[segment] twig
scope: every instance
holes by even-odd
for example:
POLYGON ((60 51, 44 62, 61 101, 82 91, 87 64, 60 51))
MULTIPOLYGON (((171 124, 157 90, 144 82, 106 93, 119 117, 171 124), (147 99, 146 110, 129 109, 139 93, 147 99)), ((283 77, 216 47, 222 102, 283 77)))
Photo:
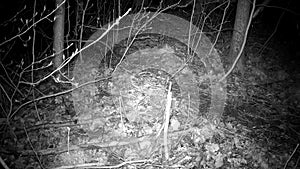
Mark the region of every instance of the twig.
MULTIPOLYGON (((80 37, 79 42, 79 50, 82 48, 81 43, 82 43, 83 29, 84 21, 85 17, 85 13, 87 9, 88 3, 89 5, 89 0, 87 0, 85 8, 83 11, 81 23, 80 37)), ((80 51, 79 57, 80 55, 79 59, 82 60, 82 55, 80 51)))
POLYGON ((131 7, 126 13, 118 18, 112 25, 107 28, 105 32, 98 38, 86 46, 79 50, 77 50, 67 59, 56 69, 49 74, 43 78, 39 80, 38 81, 33 83, 23 82, 25 84, 32 85, 36 85, 40 83, 46 79, 50 77, 55 73, 65 66, 78 54, 84 50, 98 42, 101 39, 115 26, 119 24, 120 20, 127 15, 131 11, 131 7))
POLYGON ((268 38, 263 45, 263 46, 258 53, 259 54, 263 51, 264 51, 266 47, 269 42, 273 37, 277 31, 281 21, 285 13, 285 11, 283 11, 280 16, 273 31, 269 37, 268 38))
POLYGON ((0 155, 0 161, 1 165, 5 168, 3 169, 9 169, 9 168, 4 161, 0 155))
MULTIPOLYGON (((213 9, 206 15, 203 21, 203 23, 200 30, 200 36, 198 39, 197 43, 195 47, 195 48, 199 47, 197 46, 200 45, 201 37, 202 37, 202 33, 201 32, 203 32, 204 28, 204 24, 210 15, 211 14, 216 10, 222 6, 226 3, 226 1, 224 2, 213 9)), ((193 39, 193 43, 194 41, 196 39, 193 39)), ((196 36, 193 37, 196 38, 196 36)))
POLYGON ((24 31, 16 35, 5 41, 1 43, 0 42, 0 46, 1 46, 7 43, 8 42, 9 42, 14 39, 21 36, 31 29, 33 27, 39 23, 40 22, 52 15, 58 8, 64 4, 66 0, 65 0, 60 4, 51 12, 47 15, 36 22, 34 23, 30 26, 24 31))
MULTIPOLYGON (((151 17, 152 18, 147 19, 147 21, 141 26, 139 28, 136 32, 133 33, 135 33, 134 36, 131 41, 129 45, 127 46, 123 55, 119 62, 115 67, 113 72, 116 72, 114 71, 118 69, 117 68, 122 62, 125 57, 126 54, 129 49, 133 43, 136 37, 140 31, 142 31, 143 28, 146 28, 147 24, 149 23, 161 13, 164 11, 172 8, 179 4, 180 0, 178 3, 173 4, 169 6, 164 9, 160 10, 158 10, 158 12, 153 14, 151 17)), ((146 16, 148 15, 144 15, 140 18, 138 18, 138 17, 140 13, 139 13, 135 15, 130 28, 128 36, 128 40, 130 40, 131 33, 134 27, 135 18, 139 19, 139 20, 143 19, 141 18, 146 16)), ((161 2, 162 4, 162 1, 161 2)))
POLYGON ((32 150, 33 151, 36 158, 41 168, 44 169, 44 167, 43 167, 39 156, 38 155, 38 154, 35 150, 35 149, 32 144, 31 140, 27 132, 27 130, 24 124, 24 130, 29 144, 32 150))
POLYGON ((190 37, 191 34, 193 22, 191 21, 193 21, 194 9, 196 4, 196 0, 193 0, 193 6, 192 13, 190 19, 189 29, 189 33, 187 34, 189 34, 188 39, 188 45, 187 43, 188 49, 187 53, 189 56, 190 52, 190 39, 191 35, 190 37))
POLYGON ((216 45, 217 42, 219 37, 224 23, 226 12, 229 7, 230 3, 230 1, 228 1, 227 5, 224 10, 223 15, 219 28, 217 35, 213 44, 212 45, 212 46, 208 54, 208 58, 209 57, 213 50, 215 45, 216 45))
POLYGON ((24 9, 22 9, 15 14, 14 16, 9 19, 5 21, 2 21, 4 22, 0 24, 0 26, 5 25, 7 25, 9 23, 13 23, 15 19, 16 20, 18 19, 16 19, 18 15, 22 13, 26 8, 26 4, 23 8, 24 9))
MULTIPOLYGON (((148 22, 152 21, 150 19, 140 27, 136 32, 130 43, 126 48, 123 55, 122 56, 122 57, 118 63, 115 67, 114 72, 113 70, 113 74, 117 69, 118 67, 122 62, 125 57, 127 52, 131 46, 133 44, 134 40, 140 31, 147 26, 148 22)), ((131 32, 133 30, 134 22, 135 21, 133 18, 133 21, 131 25, 132 25, 130 31, 129 36, 130 38, 131 32)), ((128 40, 130 39, 129 37, 128 40)))
MULTIPOLYGON (((200 46, 200 42, 202 37, 202 32, 204 28, 204 24, 202 24, 202 26, 199 32, 196 32, 194 33, 195 35, 192 40, 192 43, 191 43, 193 46, 189 46, 190 44, 191 38, 190 40, 191 32, 192 32, 191 27, 192 21, 190 21, 189 35, 188 40, 188 50, 189 52, 189 48, 193 48, 195 46, 195 48, 196 50, 199 44, 200 46), (200 35, 197 41, 196 46, 195 44, 194 46, 195 39, 198 36, 195 36, 199 33, 200 35)), ((193 58, 193 56, 192 56, 188 58, 187 58, 184 64, 173 74, 172 75, 171 77, 173 78, 176 74, 182 71, 193 58)), ((225 0, 225 2, 219 5, 209 12, 206 16, 203 21, 205 23, 206 20, 212 12, 224 5, 226 2, 225 0)), ((213 46, 212 47, 213 49, 213 46)))
POLYGON ((294 150, 292 154, 290 156, 286 162, 284 166, 284 169, 286 169, 287 166, 289 162, 293 156, 296 152, 299 146, 299 145, 298 143, 294 150))
POLYGON ((53 169, 62 169, 79 168, 86 168, 86 167, 90 168, 105 169, 103 168, 108 169, 110 169, 119 168, 126 165, 137 163, 141 163, 152 162, 152 160, 136 160, 134 161, 126 161, 116 165, 112 166, 99 166, 99 163, 93 163, 81 164, 69 166, 63 166, 55 168, 53 169))
MULTIPOLYGON (((49 148, 47 149, 37 150, 38 155, 43 155, 56 154, 65 153, 69 151, 71 152, 72 151, 84 149, 100 149, 112 147, 122 146, 126 146, 143 142, 146 140, 152 142, 156 141, 163 142, 163 138, 159 137, 158 139, 154 134, 150 134, 138 138, 134 137, 125 138, 121 140, 116 141, 112 141, 102 142, 101 141, 93 143, 88 143, 76 145, 71 145, 68 149, 67 146, 62 146, 59 148, 49 148)), ((173 131, 168 133, 169 138, 170 137, 174 137, 180 135, 185 135, 191 132, 195 132, 196 128, 189 128, 185 130, 173 131)), ((32 150, 25 150, 21 151, 17 151, 21 154, 24 155, 34 155, 34 151, 33 153, 32 150)), ((83 123, 83 125, 85 124, 87 123, 83 123)))
POLYGON ((169 87, 168 89, 167 100, 165 113, 165 117, 164 134, 164 143, 165 159, 167 160, 169 159, 168 142, 168 128, 170 119, 170 115, 172 99, 172 91, 171 93, 172 82, 170 81, 169 87))
MULTIPOLYGON (((32 48, 32 63, 33 63, 31 67, 31 81, 33 84, 34 80, 34 68, 35 58, 36 60, 35 55, 35 49, 36 33, 36 29, 34 25, 33 27, 33 31, 32 48)), ((32 95, 33 97, 35 110, 38 120, 41 121, 40 114, 39 116, 39 111, 37 107, 37 105, 35 101, 36 96, 35 93, 35 86, 30 86, 34 89, 32 91, 32 95)), ((35 18, 34 16, 36 12, 36 0, 34 0, 33 13, 33 23, 35 22, 35 18)), ((13 94, 12 96, 14 96, 13 94)))
POLYGON ((255 10, 255 6, 256 0, 253 0, 252 9, 249 19, 247 27, 245 33, 243 41, 242 46, 233 64, 229 70, 219 81, 220 82, 221 82, 228 77, 231 72, 232 72, 240 58, 245 46, 249 30, 253 17, 253 14, 255 10))
POLYGON ((111 77, 106 77, 104 78, 98 79, 84 83, 76 86, 76 88, 73 88, 62 92, 56 93, 50 95, 46 95, 35 99, 36 100, 31 100, 19 106, 15 111, 10 113, 8 116, 8 118, 11 118, 23 107, 34 102, 35 101, 37 101, 53 97, 65 94, 77 89, 78 88, 82 87, 89 84, 95 83, 102 80, 110 78, 111 77))

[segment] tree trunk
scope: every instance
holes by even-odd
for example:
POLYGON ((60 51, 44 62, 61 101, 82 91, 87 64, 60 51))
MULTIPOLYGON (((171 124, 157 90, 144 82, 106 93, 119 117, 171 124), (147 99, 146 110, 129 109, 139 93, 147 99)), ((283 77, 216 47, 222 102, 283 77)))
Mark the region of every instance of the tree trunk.
MULTIPOLYGON (((53 30, 53 40, 54 38, 53 46, 53 50, 55 55, 54 60, 54 68, 58 68, 61 63, 63 62, 63 58, 64 40, 64 27, 65 9, 65 5, 63 4, 56 10, 55 15, 53 30)), ((56 6, 59 6, 65 0, 56 0, 56 6)))
MULTIPOLYGON (((242 44, 245 34, 246 29, 250 14, 250 4, 249 0, 238 0, 236 13, 235 20, 234 29, 231 42, 231 46, 229 54, 229 58, 231 62, 232 63, 233 63, 238 54, 241 49, 242 44)), ((243 75, 244 71, 243 67, 244 61, 244 55, 243 52, 237 65, 237 68, 243 75)))

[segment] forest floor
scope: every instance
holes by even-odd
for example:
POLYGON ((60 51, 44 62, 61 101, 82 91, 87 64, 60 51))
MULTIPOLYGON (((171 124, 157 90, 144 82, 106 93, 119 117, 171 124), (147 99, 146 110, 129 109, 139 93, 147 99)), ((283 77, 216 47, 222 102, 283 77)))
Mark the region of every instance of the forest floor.
MULTIPOLYGON (((198 145, 192 145, 185 147, 185 151, 193 151, 194 155, 188 154, 190 159, 180 157, 177 168, 243 168, 247 169, 260 168, 300 168, 300 152, 299 144, 300 138, 300 88, 299 84, 300 74, 295 66, 298 60, 281 60, 290 53, 283 41, 272 40, 265 46, 266 38, 252 31, 249 37, 244 51, 246 63, 244 74, 233 72, 227 80, 227 87, 228 97, 224 113, 220 123, 214 127, 214 136, 198 145)), ((64 166, 60 168, 85 167, 91 167, 90 163, 97 163, 99 168, 103 167, 120 168, 135 168, 176 168, 175 165, 162 164, 144 161, 127 163, 121 160, 119 164, 109 165, 114 163, 105 157, 105 153, 94 147, 84 147, 85 152, 77 151, 83 147, 70 146, 75 151, 79 152, 75 155, 71 155, 59 148, 68 146, 76 143, 76 139, 86 136, 73 119, 75 115, 71 92, 42 100, 21 109, 8 126, 2 126, 1 137, 0 161, 2 165, 7 164, 9 168, 43 168, 64 166), (66 159, 69 154, 70 161, 83 162, 76 167, 75 163, 61 161, 61 153, 66 159)), ((68 90, 71 86, 55 83, 52 79, 41 84, 37 87, 40 95, 49 95, 68 90)), ((230 42, 230 35, 222 34, 223 41, 215 46, 225 58, 230 42)), ((185 140, 185 144, 189 144, 189 140, 185 140)), ((155 160, 155 156, 151 160, 155 160)))

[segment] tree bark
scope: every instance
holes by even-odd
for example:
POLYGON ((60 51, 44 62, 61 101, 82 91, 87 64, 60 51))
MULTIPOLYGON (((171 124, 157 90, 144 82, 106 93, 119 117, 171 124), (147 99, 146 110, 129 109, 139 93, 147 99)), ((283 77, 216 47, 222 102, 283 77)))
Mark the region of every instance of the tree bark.
MULTIPOLYGON (((238 0, 236 13, 235 20, 234 29, 232 37, 230 50, 229 53, 229 59, 231 63, 233 63, 238 54, 241 49, 241 48, 245 34, 246 28, 247 28, 247 24, 249 20, 250 12, 250 4, 249 0, 238 0)), ((244 71, 244 54, 243 52, 237 65, 237 70, 241 72, 243 75, 244 71)))
MULTIPOLYGON (((58 68, 61 64, 63 62, 63 58, 64 40, 64 26, 65 10, 65 6, 63 3, 56 11, 55 13, 53 31, 53 40, 54 38, 53 47, 53 51, 55 55, 54 60, 54 68, 58 68)), ((56 0, 56 6, 59 6, 65 0, 56 0)))

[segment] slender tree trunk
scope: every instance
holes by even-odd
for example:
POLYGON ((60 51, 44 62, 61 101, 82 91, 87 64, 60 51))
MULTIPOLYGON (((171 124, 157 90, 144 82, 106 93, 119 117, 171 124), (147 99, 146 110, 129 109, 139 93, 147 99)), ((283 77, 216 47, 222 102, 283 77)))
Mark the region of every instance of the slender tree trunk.
MULTIPOLYGON (((55 54, 54 61, 54 67, 57 68, 60 66, 63 61, 63 57, 64 41, 64 27, 65 9, 65 5, 63 4, 57 9, 55 13, 55 17, 53 29, 53 40, 54 38, 53 46, 53 50, 55 54)), ((56 0, 56 6, 60 5, 65 0, 56 0)))
MULTIPOLYGON (((250 14, 250 0, 238 0, 236 13, 235 20, 234 29, 232 38, 231 42, 231 46, 229 54, 229 58, 231 63, 233 63, 239 52, 241 48, 242 44, 245 34, 246 29, 250 14)), ((242 73, 244 73, 243 64, 244 66, 244 55, 242 52, 242 55, 237 65, 237 69, 242 73)))

